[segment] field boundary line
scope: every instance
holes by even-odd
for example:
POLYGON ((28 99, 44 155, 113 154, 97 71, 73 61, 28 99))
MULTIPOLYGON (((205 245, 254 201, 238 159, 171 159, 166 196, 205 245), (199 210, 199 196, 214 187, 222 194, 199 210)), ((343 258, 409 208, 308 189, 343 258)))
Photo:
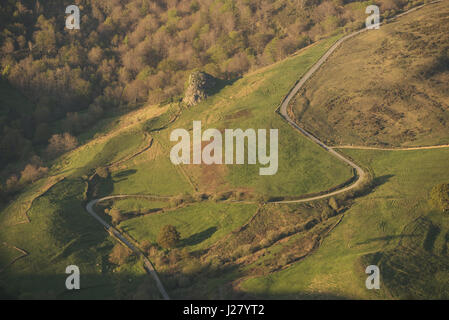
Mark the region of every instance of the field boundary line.
MULTIPOLYGON (((65 177, 57 177, 56 180, 52 181, 44 186, 43 188, 39 190, 39 194, 32 198, 24 202, 25 211, 21 214, 26 217, 25 218, 24 220, 8 225, 6 225, 7 227, 18 226, 16 225, 31 223, 31 219, 29 216, 29 212, 34 202, 34 201, 43 196, 54 186, 65 179, 65 177)), ((50 177, 51 178, 55 176, 50 177)))
POLYGON ((12 265, 17 261, 28 256, 29 254, 28 252, 23 249, 17 247, 13 245, 11 245, 5 242, 2 242, 3 245, 9 248, 15 249, 16 250, 23 254, 15 258, 9 263, 2 268, 0 269, 0 273, 1 273, 7 268, 12 265))
POLYGON ((365 150, 369 150, 390 151, 404 151, 423 150, 438 149, 449 148, 449 144, 444 144, 444 145, 422 146, 400 147, 375 147, 367 146, 351 145, 347 145, 333 146, 330 148, 335 149, 348 149, 365 150))
MULTIPOLYGON (((176 171, 177 169, 181 174, 187 181, 196 193, 197 191, 198 193, 199 189, 195 183, 194 183, 192 178, 186 173, 183 167, 183 165, 174 165, 176 171)), ((163 150, 169 154, 168 147, 159 139, 157 140, 156 140, 162 148, 163 150)))

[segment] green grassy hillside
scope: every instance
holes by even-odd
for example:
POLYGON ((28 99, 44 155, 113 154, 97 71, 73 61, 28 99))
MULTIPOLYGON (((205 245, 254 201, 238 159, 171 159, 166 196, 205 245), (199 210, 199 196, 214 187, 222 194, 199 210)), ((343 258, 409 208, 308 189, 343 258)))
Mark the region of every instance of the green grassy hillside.
MULTIPOLYGON (((156 195, 150 199, 132 198, 104 201, 94 209, 99 215, 112 224, 153 262, 170 296, 176 298, 237 298, 260 297, 283 298, 444 298, 448 274, 447 244, 449 231, 449 216, 432 208, 428 202, 428 193, 435 184, 449 181, 447 168, 449 149, 405 151, 341 150, 368 171, 373 178, 371 186, 357 199, 354 194, 307 203, 287 204, 266 203, 266 199, 295 197, 326 191, 346 182, 354 176, 350 168, 295 131, 274 111, 291 86, 340 38, 338 34, 304 49, 280 62, 250 73, 234 81, 220 80, 214 94, 198 105, 188 108, 176 102, 162 106, 146 106, 125 115, 112 114, 80 136, 81 145, 52 162, 47 176, 24 187, 11 202, 0 208, 0 293, 19 298, 109 298, 113 299, 160 298, 153 281, 143 269, 142 259, 132 255, 122 261, 112 259, 120 246, 84 208, 88 201, 109 195, 156 195), (259 165, 173 165, 168 156, 173 143, 169 141, 169 134, 176 128, 192 129, 192 121, 202 120, 203 128, 279 129, 279 170, 275 176, 259 176, 259 165), (64 287, 66 265, 75 264, 81 268, 83 290, 69 293, 64 287), (157 243, 157 236, 164 225, 174 225, 182 236, 175 248, 165 249, 157 243), (367 291, 364 286, 366 264, 378 264, 381 268, 381 291, 367 291), (113 224, 111 209, 119 210, 123 220, 113 224)), ((445 110, 432 108, 445 102, 444 73, 425 73, 421 76, 436 85, 424 85, 420 94, 432 95, 418 109, 418 100, 408 101, 420 114, 414 124, 423 128, 414 140, 402 140, 397 135, 408 122, 395 120, 394 130, 379 131, 375 138, 385 144, 445 142, 445 110)), ((433 19, 445 22, 446 16, 434 14, 435 6, 381 28, 387 41, 370 68, 379 65, 386 55, 396 56, 395 47, 386 45, 391 40, 409 51, 417 68, 424 60, 407 43, 423 44, 415 39, 411 43, 396 29, 398 24, 410 32, 418 33, 439 48, 438 39, 429 33, 429 26, 440 32, 433 19)), ((340 59, 338 64, 328 62, 306 87, 306 98, 315 87, 314 99, 327 98, 334 88, 332 81, 355 83, 349 76, 361 76, 353 70, 335 69, 328 78, 317 84, 325 68, 338 68, 348 62, 340 59)), ((321 122, 327 119, 320 108, 301 109, 297 103, 294 112, 303 114, 299 121, 316 132, 332 141, 347 123, 330 130, 334 124, 321 122)), ((371 50, 370 41, 379 41, 379 33, 370 32, 349 41, 362 60, 371 50)), ((403 65, 392 64, 392 81, 402 76, 403 65)), ((387 96, 396 96, 396 86, 384 88, 387 96)), ((402 105, 405 119, 417 115, 402 105)), ((332 59, 337 59, 347 50, 346 43, 332 59)), ((337 111, 346 118, 353 115, 347 109, 337 111)), ((437 5, 442 13, 447 9, 446 3, 437 5)), ((370 107, 360 113, 372 114, 370 107)))
MULTIPOLYGON (((107 235, 103 232, 101 226, 93 223, 91 219, 84 211, 82 204, 82 196, 84 192, 85 184, 79 180, 65 180, 51 189, 43 196, 34 201, 33 205, 28 214, 31 222, 15 225, 4 225, 2 222, 1 231, 2 242, 21 248, 30 255, 17 261, 10 267, 5 269, 0 275, 0 286, 5 287, 14 296, 22 298, 52 297, 56 298, 65 292, 65 268, 72 263, 78 265, 91 279, 86 281, 85 285, 89 287, 105 286, 104 294, 109 296, 106 286, 111 285, 111 279, 102 276, 104 255, 113 246, 107 235)), ((2 265, 9 262, 2 259, 2 265)))
POLYGON ((144 127, 155 140, 151 150, 123 163, 114 170, 109 188, 113 194, 148 194, 174 195, 185 192, 222 192, 237 188, 251 193, 260 194, 270 197, 292 197, 326 190, 349 180, 352 175, 351 169, 344 164, 337 161, 321 149, 291 129, 274 111, 282 98, 291 86, 325 51, 339 37, 333 37, 281 62, 250 74, 235 82, 227 85, 211 98, 199 105, 182 111, 181 117, 167 127, 168 119, 148 122, 144 127), (204 165, 186 165, 175 167, 169 162, 169 152, 174 143, 169 141, 169 135, 173 129, 179 128, 192 129, 192 121, 202 120, 203 129, 212 128, 222 129, 229 128, 279 129, 279 170, 275 176, 259 176, 259 165, 210 166, 204 165))
POLYGON ((222 237, 244 224, 256 212, 256 206, 247 204, 228 204, 208 202, 203 202, 168 212, 157 214, 151 214, 122 222, 119 227, 133 238, 140 242, 146 240, 155 243, 158 233, 164 225, 170 224, 176 227, 181 235, 182 242, 181 246, 190 250, 194 250, 205 249, 222 237))
MULTIPOLYGON (((350 178, 352 174, 350 168, 339 162, 320 148, 296 132, 274 112, 283 97, 295 82, 329 47, 340 36, 335 36, 300 52, 296 55, 274 65, 249 74, 224 88, 218 93, 206 101, 184 112, 179 120, 171 128, 179 128, 192 129, 192 121, 201 120, 203 129, 210 128, 225 129, 240 128, 244 130, 248 128, 259 129, 279 128, 279 168, 277 174, 270 176, 259 176, 259 165, 234 165, 225 167, 215 166, 184 166, 186 170, 201 191, 214 190, 220 191, 238 187, 248 189, 257 193, 273 196, 297 196, 303 194, 322 191, 344 182, 350 178)), ((175 145, 168 140, 169 131, 162 132, 160 138, 167 145, 175 145)))
MULTIPOLYGON (((345 213, 341 222, 325 239, 319 248, 305 259, 284 270, 259 277, 255 276, 240 284, 239 288, 252 297, 291 298, 420 299, 448 299, 447 288, 449 276, 449 259, 447 252, 449 225, 449 215, 433 207, 429 202, 429 191, 437 184, 449 181, 447 166, 449 162, 449 149, 402 151, 358 150, 341 149, 349 156, 372 173, 374 189, 368 194, 356 199, 345 213), (381 290, 366 290, 365 285, 365 267, 371 264, 379 265, 381 272, 381 290)), ((381 27, 379 31, 370 31, 349 40, 335 53, 299 93, 292 107, 300 124, 324 140, 335 144, 384 145, 429 145, 447 143, 447 75, 445 51, 447 37, 444 33, 449 5, 445 1, 417 11, 381 27)))
POLYGON ((371 169, 374 173, 377 186, 372 193, 356 200, 354 205, 346 212, 342 221, 328 237, 317 251, 306 259, 284 271, 261 278, 250 279, 242 285, 243 289, 251 294, 275 298, 307 298, 320 297, 361 298, 448 298, 446 287, 448 279, 447 267, 449 262, 446 248, 448 239, 445 237, 449 230, 449 216, 432 208, 428 202, 429 192, 434 185, 449 181, 447 166, 449 159, 449 149, 406 151, 346 151, 352 158, 371 169), (365 286, 365 267, 371 264, 378 264, 381 270, 381 288, 380 292, 367 290, 365 286))

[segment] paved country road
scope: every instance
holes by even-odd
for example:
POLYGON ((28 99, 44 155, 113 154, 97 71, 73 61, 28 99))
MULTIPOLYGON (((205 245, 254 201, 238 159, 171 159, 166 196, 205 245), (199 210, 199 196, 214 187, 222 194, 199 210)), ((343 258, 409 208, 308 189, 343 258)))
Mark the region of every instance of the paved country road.
POLYGON ((104 226, 107 231, 111 233, 114 237, 118 239, 136 254, 143 258, 145 270, 154 278, 158 289, 162 296, 165 300, 169 300, 169 297, 162 283, 159 278, 157 273, 152 264, 144 254, 124 237, 124 236, 113 227, 103 220, 94 210, 95 205, 100 202, 113 199, 135 197, 150 197, 148 196, 143 196, 121 195, 114 196, 110 196, 99 199, 92 200, 86 205, 86 209, 91 216, 95 218, 98 222, 104 226))
POLYGON ((356 171, 357 179, 353 184, 335 191, 321 195, 297 200, 288 200, 278 201, 274 203, 298 203, 311 201, 329 197, 346 192, 355 188, 361 184, 366 175, 365 171, 359 166, 352 161, 333 149, 304 129, 299 126, 290 116, 288 112, 288 107, 290 102, 307 81, 327 60, 336 49, 346 40, 366 31, 368 29, 362 29, 341 38, 334 44, 331 47, 307 72, 297 83, 284 99, 278 109, 279 114, 295 129, 331 154, 335 157, 349 165, 356 171))

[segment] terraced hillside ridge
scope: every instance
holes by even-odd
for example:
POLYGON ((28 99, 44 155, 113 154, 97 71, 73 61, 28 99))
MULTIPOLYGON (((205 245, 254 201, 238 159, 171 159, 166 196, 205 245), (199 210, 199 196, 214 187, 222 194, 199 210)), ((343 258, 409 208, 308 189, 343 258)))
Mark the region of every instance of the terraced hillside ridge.
POLYGON ((449 181, 447 166, 449 159, 449 149, 443 149, 396 151, 359 150, 345 150, 346 154, 356 161, 365 165, 374 175, 375 190, 369 194, 356 199, 351 207, 346 211, 342 220, 325 239, 317 250, 302 261, 284 270, 266 276, 249 279, 239 287, 253 297, 299 299, 331 298, 348 299, 393 299, 404 298, 413 299, 448 298, 447 287, 449 276, 447 267, 449 262, 446 248, 448 239, 447 234, 449 230, 449 216, 431 205, 428 200, 430 191, 437 184, 449 181), (381 290, 365 290, 365 267, 371 264, 378 264, 381 272, 381 290))
POLYGON ((222 88, 206 100, 191 108, 182 108, 181 114, 168 128, 150 133, 154 139, 153 149, 149 158, 144 154, 126 163, 122 163, 122 168, 113 172, 109 187, 113 194, 145 194, 176 195, 183 192, 224 193, 236 190, 249 198, 264 197, 268 200, 282 198, 289 199, 308 194, 319 193, 345 183, 351 179, 353 174, 350 166, 336 161, 327 152, 296 132, 273 111, 294 82, 304 74, 340 36, 336 36, 325 40, 279 63, 251 73, 232 83, 224 81, 216 85, 222 88), (217 165, 183 165, 175 167, 173 173, 168 172, 173 169, 168 156, 170 149, 175 144, 168 139, 172 129, 181 128, 192 129, 192 121, 201 121, 203 128, 216 128, 220 130, 234 128, 279 129, 279 168, 277 174, 272 176, 260 176, 256 166, 246 164, 233 166, 217 165), (157 183, 159 176, 168 182, 163 184, 157 183), (177 175, 181 176, 178 183, 174 179, 177 175), (123 174, 126 179, 119 178, 123 174), (183 186, 187 182, 189 186, 183 186))
POLYGON ((449 93, 447 84, 449 80, 449 38, 446 27, 449 22, 447 4, 444 2, 430 5, 428 9, 422 9, 381 26, 379 30, 364 33, 345 42, 303 88, 293 104, 292 110, 295 118, 306 129, 330 145, 353 145, 387 147, 447 144, 449 140, 448 122, 449 118, 449 93))
MULTIPOLYGON (((55 160, 49 168, 49 175, 26 188, 16 199, 35 199, 27 212, 31 222, 18 224, 25 219, 22 211, 15 210, 15 200, 1 211, 0 239, 8 245, 2 245, 0 287, 11 296, 21 298, 85 298, 98 297, 115 299, 150 298, 162 298, 156 284, 145 272, 143 256, 133 253, 104 231, 105 225, 99 223, 84 211, 84 207, 89 201, 111 195, 153 195, 170 198, 165 201, 153 201, 137 198, 96 205, 95 211, 107 224, 113 226, 134 246, 153 262, 169 296, 176 298, 186 296, 210 298, 224 285, 223 294, 235 295, 226 285, 237 276, 235 258, 243 250, 241 246, 234 246, 227 251, 228 261, 217 270, 209 265, 215 260, 206 253, 219 242, 235 237, 237 231, 245 225, 259 221, 257 203, 266 201, 273 197, 294 197, 309 193, 321 192, 347 182, 352 176, 351 167, 336 161, 322 149, 295 132, 273 111, 292 84, 305 73, 340 36, 336 36, 320 42, 281 62, 249 74, 234 82, 221 81, 218 92, 193 108, 186 108, 176 103, 164 106, 147 106, 124 116, 111 116, 80 136, 81 145, 55 160), (169 160, 170 143, 168 137, 172 129, 191 126, 193 120, 202 120, 205 126, 220 128, 280 128, 281 144, 287 146, 280 153, 281 164, 277 176, 265 178, 258 175, 258 171, 247 165, 231 167, 175 167, 169 160), (155 239, 167 213, 182 232, 181 245, 175 251, 158 248, 155 239), (67 292, 63 287, 65 266, 76 263, 83 270, 86 289, 79 292, 67 292), (195 283, 206 274, 219 273, 225 269, 228 275, 202 282, 209 288, 191 286, 186 293, 186 284, 195 283), (118 208, 125 219, 117 224, 113 223, 109 211, 118 208), (62 179, 41 196, 40 190, 57 178, 62 179), (137 226, 153 226, 153 219, 160 219, 155 229, 143 230, 137 226), (26 257, 15 259, 22 254, 11 246, 16 247, 28 253, 26 257), (185 213, 196 217, 188 221, 181 219, 185 213), (125 259, 116 260, 117 252, 125 259), (208 193, 205 201, 201 193, 208 193)), ((295 232, 307 233, 317 223, 310 216, 321 216, 322 204, 315 208, 302 208, 308 212, 307 217, 299 217, 293 225, 290 219, 295 214, 286 212, 273 213, 274 217, 286 215, 280 222, 258 230, 258 236, 247 239, 256 247, 266 233, 271 233, 274 242, 295 232), (287 227, 294 225, 296 229, 288 232, 287 227)), ((336 218, 330 218, 322 229, 330 227, 336 218)), ((267 242, 257 251, 266 250, 267 242)), ((266 213, 260 216, 265 220, 270 215, 266 213)), ((321 227, 314 231, 320 234, 321 227)))

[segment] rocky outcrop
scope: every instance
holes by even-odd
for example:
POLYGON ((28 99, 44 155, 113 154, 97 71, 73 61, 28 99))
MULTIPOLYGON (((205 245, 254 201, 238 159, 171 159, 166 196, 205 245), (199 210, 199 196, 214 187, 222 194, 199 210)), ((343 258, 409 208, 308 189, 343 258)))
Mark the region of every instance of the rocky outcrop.
POLYGON ((193 106, 197 104, 206 99, 211 89, 216 85, 216 81, 214 77, 209 74, 200 71, 196 71, 191 74, 189 78, 188 86, 186 90, 183 102, 190 106, 193 106))

